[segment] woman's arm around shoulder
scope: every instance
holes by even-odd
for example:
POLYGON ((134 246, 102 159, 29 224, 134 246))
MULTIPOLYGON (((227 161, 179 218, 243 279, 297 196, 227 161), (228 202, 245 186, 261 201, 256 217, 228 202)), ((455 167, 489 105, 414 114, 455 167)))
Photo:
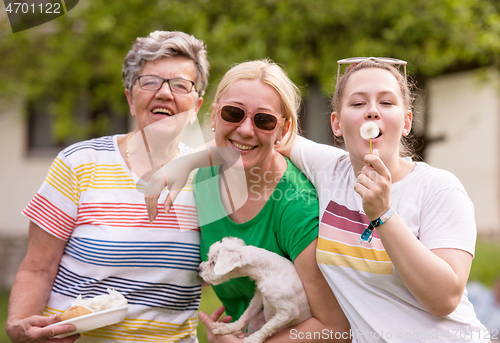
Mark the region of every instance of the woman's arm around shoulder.
POLYGON ((317 177, 327 173, 333 172, 336 163, 349 156, 347 152, 340 148, 330 145, 318 143, 303 137, 297 136, 295 140, 283 148, 279 148, 278 151, 284 156, 290 159, 290 160, 317 188, 317 184, 322 179, 317 177))
POLYGON ((150 222, 153 222, 158 213, 157 206, 160 195, 164 188, 168 187, 169 191, 164 204, 165 210, 167 214, 176 198, 188 181, 189 175, 193 169, 215 166, 225 163, 231 165, 237 163, 240 158, 240 154, 235 149, 225 148, 219 148, 215 146, 215 141, 211 141, 206 144, 196 149, 192 150, 177 157, 168 162, 152 175, 146 188, 145 197, 146 206, 150 222))
POLYGON ((293 148, 299 143, 307 140, 306 138, 297 135, 294 139, 285 146, 277 150, 284 156, 290 159, 291 157, 291 153, 293 148))

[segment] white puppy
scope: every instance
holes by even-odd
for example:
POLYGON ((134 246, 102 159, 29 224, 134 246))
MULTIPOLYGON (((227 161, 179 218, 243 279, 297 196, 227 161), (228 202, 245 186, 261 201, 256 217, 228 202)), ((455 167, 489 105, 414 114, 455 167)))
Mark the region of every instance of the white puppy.
POLYGON ((263 306, 266 323, 260 329, 244 339, 244 343, 261 343, 281 327, 293 326, 304 321, 312 316, 307 297, 302 283, 293 263, 289 260, 273 252, 253 246, 247 246, 242 239, 225 237, 221 242, 216 242, 209 248, 208 261, 201 263, 198 269, 200 275, 204 281, 216 285, 237 277, 247 276, 254 280, 256 284, 255 294, 248 307, 239 319, 233 323, 214 322, 213 327, 213 332, 218 335, 223 335, 231 333, 237 333, 246 328, 247 324, 258 315, 263 306))

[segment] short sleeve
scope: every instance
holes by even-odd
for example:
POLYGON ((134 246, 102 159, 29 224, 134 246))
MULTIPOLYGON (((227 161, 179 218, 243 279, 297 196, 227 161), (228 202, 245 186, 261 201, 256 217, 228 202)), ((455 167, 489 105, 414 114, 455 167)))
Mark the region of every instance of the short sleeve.
POLYGON ((38 191, 21 213, 27 217, 41 228, 51 234, 63 240, 68 240, 75 226, 76 219, 80 197, 80 183, 76 174, 62 151, 54 160, 44 181, 38 191))
POLYGON ((316 188, 320 185, 324 176, 324 171, 334 172, 333 171, 339 159, 348 157, 348 153, 344 150, 332 146, 321 144, 308 140, 303 140, 295 145, 292 149, 290 156, 290 159, 295 166, 309 179, 316 188))
POLYGON ((446 181, 443 176, 437 180, 441 186, 436 185, 436 191, 430 194, 425 198, 422 206, 421 219, 421 223, 419 233, 419 239, 428 249, 447 248, 453 248, 466 251, 474 255, 475 246, 477 231, 474 216, 474 207, 465 190, 458 180, 451 174, 447 174, 446 181))

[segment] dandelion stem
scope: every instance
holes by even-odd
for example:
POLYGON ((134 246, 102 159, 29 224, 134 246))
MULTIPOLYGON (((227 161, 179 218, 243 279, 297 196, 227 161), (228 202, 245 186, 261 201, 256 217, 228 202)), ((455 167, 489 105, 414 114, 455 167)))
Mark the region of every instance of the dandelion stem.
POLYGON ((370 154, 372 154, 372 139, 370 138, 369 142, 370 140, 370 154))

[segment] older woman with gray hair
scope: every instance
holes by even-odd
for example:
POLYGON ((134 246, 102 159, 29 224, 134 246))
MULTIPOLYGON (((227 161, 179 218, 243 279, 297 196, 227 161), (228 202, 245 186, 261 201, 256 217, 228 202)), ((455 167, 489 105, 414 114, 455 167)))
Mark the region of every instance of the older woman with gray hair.
POLYGON ((209 69, 204 43, 192 36, 181 32, 156 31, 146 37, 137 39, 123 63, 123 80, 131 115, 136 119, 135 129, 130 133, 99 138, 77 143, 63 150, 54 161, 43 184, 22 213, 30 219, 28 252, 19 269, 10 296, 6 331, 12 342, 50 342, 57 336, 73 332, 77 329, 74 324, 50 325, 58 323, 61 315, 81 293, 83 299, 106 293, 108 288, 114 289, 124 295, 130 305, 125 320, 118 325, 112 325, 58 339, 60 343, 79 341, 104 342, 131 341, 196 342, 197 311, 201 295, 201 286, 196 270, 199 263, 199 224, 192 191, 189 186, 182 191, 168 214, 161 209, 157 221, 150 224, 145 205, 143 191, 148 173, 174 158, 188 148, 181 141, 183 128, 194 121, 202 103, 209 69))

